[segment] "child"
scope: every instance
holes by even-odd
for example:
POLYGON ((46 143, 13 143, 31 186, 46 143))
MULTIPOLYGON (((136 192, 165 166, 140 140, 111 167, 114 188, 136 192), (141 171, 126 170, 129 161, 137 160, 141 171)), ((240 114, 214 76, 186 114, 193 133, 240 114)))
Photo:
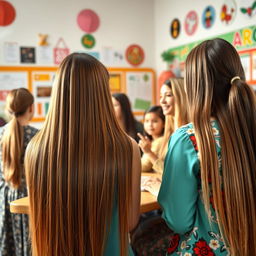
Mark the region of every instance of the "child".
POLYGON ((139 146, 144 149, 144 153, 141 160, 142 164, 142 172, 145 172, 154 170, 153 168, 153 164, 151 160, 152 156, 152 154, 154 154, 153 156, 159 157, 160 148, 161 148, 162 141, 164 130, 165 121, 165 117, 163 114, 162 108, 159 106, 152 106, 145 112, 144 117, 144 129, 146 136, 142 136, 139 132, 138 136, 142 139, 139 142, 139 146))

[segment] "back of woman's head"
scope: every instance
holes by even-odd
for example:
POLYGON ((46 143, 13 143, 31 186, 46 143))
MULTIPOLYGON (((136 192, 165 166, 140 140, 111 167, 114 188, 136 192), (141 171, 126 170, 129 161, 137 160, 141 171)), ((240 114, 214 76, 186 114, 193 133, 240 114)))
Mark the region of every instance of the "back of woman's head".
POLYGON ((6 128, 1 141, 2 146, 3 168, 5 179, 8 182, 15 188, 19 187, 21 181, 21 177, 23 173, 23 157, 24 153, 23 144, 23 129, 18 120, 19 117, 25 114, 29 107, 33 104, 34 100, 33 96, 27 89, 23 88, 18 88, 20 89, 15 89, 9 92, 6 99, 6 109, 11 116, 11 120, 6 128))
POLYGON ((129 99, 126 94, 122 93, 115 93, 111 95, 120 103, 121 108, 124 122, 125 122, 125 127, 127 135, 128 134, 135 139, 136 135, 135 120, 132 112, 131 105, 129 99))
POLYGON ((83 53, 73 53, 64 59, 60 66, 55 78, 50 106, 44 127, 32 141, 27 149, 25 161, 26 172, 30 198, 30 218, 33 255, 102 255, 106 241, 113 210, 117 201, 119 215, 120 244, 121 255, 125 255, 127 243, 128 221, 128 205, 130 201, 132 149, 131 142, 118 125, 114 112, 109 89, 109 73, 101 63, 91 56, 83 53))
POLYGON ((195 132, 200 154, 201 174, 202 181, 203 197, 207 212, 209 209, 209 191, 212 190, 214 203, 219 220, 220 227, 225 237, 227 246, 230 247, 231 255, 256 255, 256 248, 255 244, 256 236, 256 176, 255 172, 256 160, 256 136, 255 132, 256 126, 256 109, 254 93, 246 82, 244 73, 239 56, 234 47, 226 41, 222 39, 216 39, 205 41, 191 51, 187 58, 185 66, 186 74, 186 90, 188 97, 191 118, 195 128, 195 132), (222 174, 220 174, 214 136, 210 121, 211 116, 217 120, 220 129, 221 139, 221 162, 222 174), (211 189, 207 181, 210 176, 212 183, 211 189))

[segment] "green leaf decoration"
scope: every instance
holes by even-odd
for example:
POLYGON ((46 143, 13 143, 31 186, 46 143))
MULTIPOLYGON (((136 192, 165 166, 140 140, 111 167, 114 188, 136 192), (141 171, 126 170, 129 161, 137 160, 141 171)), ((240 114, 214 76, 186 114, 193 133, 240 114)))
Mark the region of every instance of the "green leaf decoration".
POLYGON ((241 12, 243 13, 247 13, 247 9, 245 8, 240 8, 241 12))
POLYGON ((163 60, 164 61, 168 62, 172 62, 174 60, 175 56, 173 53, 168 50, 166 51, 164 51, 161 55, 161 56, 163 60))
POLYGON ((256 2, 255 0, 252 6, 252 10, 254 10, 256 7, 256 2))

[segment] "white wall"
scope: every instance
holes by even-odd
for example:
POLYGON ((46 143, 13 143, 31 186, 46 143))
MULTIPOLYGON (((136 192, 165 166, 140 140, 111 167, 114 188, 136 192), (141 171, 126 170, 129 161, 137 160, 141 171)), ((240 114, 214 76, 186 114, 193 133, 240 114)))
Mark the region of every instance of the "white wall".
MULTIPOLYGON (((16 42, 21 46, 37 46, 39 33, 48 34, 51 47, 54 47, 59 37, 63 37, 71 52, 76 51, 83 51, 87 50, 80 43, 82 37, 85 33, 78 26, 76 22, 77 14, 83 9, 92 9, 99 15, 101 22, 99 29, 96 32, 92 33, 96 40, 96 45, 91 51, 101 51, 103 47, 111 47, 115 50, 121 50, 124 54, 127 47, 131 44, 137 43, 144 49, 145 55, 145 61, 139 66, 155 68, 154 54, 155 50, 154 13, 154 0, 85 0, 12 0, 8 0, 15 7, 17 15, 15 21, 11 25, 4 27, 0 27, 0 65, 5 65, 3 55, 3 42, 16 42)), ((127 62, 122 66, 131 67, 127 62)))
MULTIPOLYGON (((156 67, 158 75, 162 71, 167 69, 166 63, 162 61, 161 57, 161 53, 167 49, 186 44, 199 40, 206 39, 213 36, 216 36, 230 32, 247 26, 256 25, 256 16, 250 19, 243 15, 237 9, 236 17, 233 23, 228 26, 222 24, 219 17, 221 7, 224 2, 224 0, 207 1, 203 0, 178 0, 155 0, 155 21, 156 55, 156 67), (199 18, 199 22, 197 30, 194 35, 188 36, 185 34, 183 24, 187 13, 192 10, 195 10, 197 13, 199 18), (215 8, 216 14, 216 19, 214 24, 212 28, 208 29, 204 28, 201 21, 202 17, 203 10, 207 5, 211 5, 215 8), (171 37, 169 32, 171 23, 174 18, 178 18, 181 23, 181 32, 178 38, 174 39, 171 37)), ((241 2, 248 2, 244 0, 235 0, 235 1, 239 7, 241 2)))

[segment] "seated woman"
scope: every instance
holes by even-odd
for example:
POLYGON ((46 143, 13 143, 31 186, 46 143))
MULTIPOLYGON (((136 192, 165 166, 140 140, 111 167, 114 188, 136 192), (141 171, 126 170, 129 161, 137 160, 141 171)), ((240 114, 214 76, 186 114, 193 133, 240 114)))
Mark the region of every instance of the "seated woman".
POLYGON ((51 100, 44 127, 31 142, 26 153, 25 164, 30 203, 30 219, 32 246, 33 255, 41 256, 49 256, 66 255, 70 256, 87 255, 133 255, 128 245, 128 232, 134 228, 137 223, 140 209, 140 180, 141 166, 139 149, 136 142, 132 139, 121 129, 115 116, 114 110, 109 89, 109 75, 107 69, 95 58, 84 53, 73 53, 65 58, 61 64, 55 78, 51 100))
POLYGON ((130 102, 126 94, 122 93, 116 93, 112 94, 112 100, 114 107, 116 116, 118 121, 120 125, 127 134, 133 138, 138 142, 139 140, 137 133, 143 133, 143 124, 135 119, 133 115, 131 107, 130 102))
POLYGON ((8 256, 12 255, 21 256, 27 256, 31 255, 28 228, 28 216, 21 214, 10 214, 10 202, 23 197, 27 196, 27 189, 23 164, 25 150, 32 137, 36 134, 38 130, 28 125, 34 114, 34 108, 33 104, 34 100, 33 95, 25 88, 13 89, 7 96, 6 101, 6 108, 11 117, 10 122, 0 128, 0 249, 1 256, 8 256))
MULTIPOLYGON (((152 106, 145 112, 144 117, 144 126, 145 136, 143 136, 139 133, 138 135, 141 139, 139 144, 142 148, 143 146, 144 140, 146 143, 145 147, 146 147, 148 147, 149 154, 146 153, 141 157, 142 167, 142 172, 145 172, 154 170, 153 168, 153 164, 150 159, 149 155, 151 152, 160 158, 159 154, 162 143, 165 121, 165 117, 163 113, 162 108, 159 106, 152 106)), ((147 151, 146 148, 144 148, 144 151, 147 151)))
POLYGON ((153 169, 160 174, 163 172, 165 155, 166 155, 168 142, 172 133, 179 127, 183 125, 188 123, 188 116, 187 107, 186 96, 184 88, 184 80, 181 78, 171 78, 162 85, 160 93, 160 103, 163 110, 163 114, 166 116, 165 121, 165 125, 164 136, 162 140, 162 144, 158 155, 150 147, 151 143, 145 136, 140 136, 140 140, 139 145, 144 154, 148 156, 146 157, 151 161, 153 169))

